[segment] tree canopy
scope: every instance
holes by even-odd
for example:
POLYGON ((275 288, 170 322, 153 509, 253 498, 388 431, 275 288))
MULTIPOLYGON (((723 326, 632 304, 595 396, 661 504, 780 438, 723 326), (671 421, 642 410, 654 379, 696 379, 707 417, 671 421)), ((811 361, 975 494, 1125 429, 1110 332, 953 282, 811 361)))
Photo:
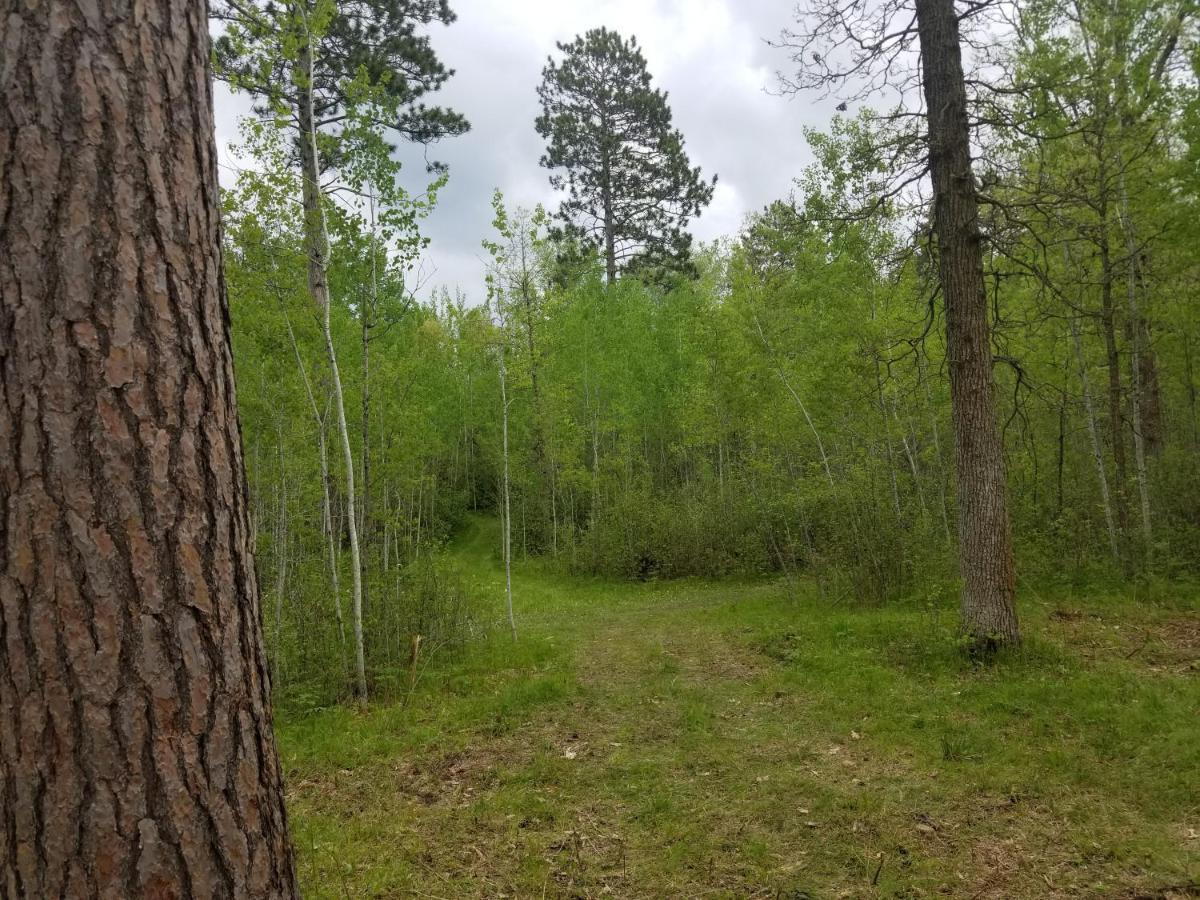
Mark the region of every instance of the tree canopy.
POLYGON ((666 93, 653 87, 647 64, 635 38, 626 38, 606 28, 597 28, 558 46, 562 60, 549 59, 538 92, 543 111, 534 124, 548 145, 540 163, 551 171, 551 185, 567 193, 556 215, 566 225, 566 234, 596 249, 604 261, 607 277, 613 281, 620 269, 659 267, 676 268, 687 266, 692 242, 685 226, 710 203, 717 177, 705 181, 698 167, 691 167, 680 131, 674 127, 666 93))

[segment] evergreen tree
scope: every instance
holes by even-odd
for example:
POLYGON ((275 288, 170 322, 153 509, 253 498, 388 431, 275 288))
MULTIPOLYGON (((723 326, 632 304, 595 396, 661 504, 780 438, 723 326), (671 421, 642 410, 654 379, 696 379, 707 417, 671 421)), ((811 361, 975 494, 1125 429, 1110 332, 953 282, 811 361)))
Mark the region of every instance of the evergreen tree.
MULTIPOLYGON (((313 35, 311 87, 314 131, 333 132, 345 123, 355 83, 364 81, 379 94, 377 127, 395 132, 408 140, 424 143, 467 132, 469 125, 460 113, 423 103, 423 97, 439 89, 451 75, 432 49, 428 35, 417 32, 436 21, 449 26, 456 17, 446 0, 296 0, 282 3, 215 0, 212 16, 225 24, 225 31, 214 43, 217 77, 260 98, 259 113, 290 113, 297 129, 310 130, 302 124, 305 105, 301 96, 310 86, 297 80, 295 41, 304 33, 313 35)), ((332 149, 322 146, 323 156, 332 149)))
POLYGON ((540 163, 553 171, 551 185, 568 193, 557 215, 566 225, 566 234, 601 251, 608 280, 614 281, 619 267, 685 266, 692 242, 684 228, 711 201, 716 178, 705 182, 698 167, 690 167, 681 133, 673 127, 666 94, 652 87, 645 60, 634 38, 627 39, 602 27, 557 46, 564 54, 562 62, 548 61, 538 92, 543 111, 536 121, 537 132, 549 141, 540 163))

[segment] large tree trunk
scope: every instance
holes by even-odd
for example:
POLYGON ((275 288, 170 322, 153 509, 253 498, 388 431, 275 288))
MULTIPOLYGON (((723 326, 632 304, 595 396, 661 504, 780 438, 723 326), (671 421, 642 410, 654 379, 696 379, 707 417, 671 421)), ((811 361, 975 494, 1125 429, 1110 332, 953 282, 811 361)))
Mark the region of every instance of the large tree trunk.
POLYGON ((961 600, 962 630, 978 648, 1019 642, 1019 633, 1015 605, 1015 576, 1001 437, 996 422, 989 315, 983 279, 977 197, 971 162, 969 131, 958 22, 953 0, 917 0, 916 6, 929 130, 929 159, 932 178, 940 279, 945 303, 952 409, 955 435, 959 512, 959 551, 963 588, 961 600))
POLYGON ((296 889, 269 705, 269 686, 232 371, 227 304, 221 272, 216 160, 208 76, 209 41, 206 4, 174 0, 85 5, 0 0, 3 64, 0 68, 0 403, 0 893, 6 897, 294 897, 296 889))

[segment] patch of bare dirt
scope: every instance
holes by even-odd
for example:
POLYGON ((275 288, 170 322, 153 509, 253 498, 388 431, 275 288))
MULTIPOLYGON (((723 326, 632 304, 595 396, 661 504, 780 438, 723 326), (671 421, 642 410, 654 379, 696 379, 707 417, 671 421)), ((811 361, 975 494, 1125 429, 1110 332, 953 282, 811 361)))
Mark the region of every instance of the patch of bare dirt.
POLYGON ((1059 608, 1050 613, 1049 622, 1052 633, 1057 633, 1065 645, 1088 661, 1123 659, 1133 660, 1155 674, 1200 674, 1200 617, 1192 615, 1175 616, 1157 622, 1137 623, 1069 608, 1059 608))
POLYGON ((1149 640, 1145 650, 1140 652, 1149 667, 1157 670, 1179 673, 1200 673, 1200 617, 1186 616, 1166 620, 1148 628, 1149 640))
POLYGON ((493 786, 502 770, 513 765, 516 748, 507 748, 503 751, 490 744, 482 744, 463 750, 448 753, 432 758, 420 758, 399 761, 390 772, 397 793, 414 799, 425 805, 443 803, 468 804, 476 794, 493 786))

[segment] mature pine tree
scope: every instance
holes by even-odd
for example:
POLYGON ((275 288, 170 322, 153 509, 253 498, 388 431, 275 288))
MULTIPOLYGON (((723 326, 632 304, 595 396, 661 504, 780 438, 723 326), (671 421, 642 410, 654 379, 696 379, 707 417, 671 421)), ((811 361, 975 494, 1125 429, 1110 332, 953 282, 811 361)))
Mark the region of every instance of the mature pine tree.
POLYGON ((427 142, 464 133, 470 126, 460 114, 443 108, 426 106, 422 99, 439 89, 454 72, 443 67, 422 29, 437 21, 448 26, 456 17, 445 0, 342 0, 326 5, 307 0, 216 0, 212 17, 225 23, 228 31, 215 41, 216 76, 259 97, 262 111, 281 105, 290 111, 300 128, 305 104, 299 95, 306 86, 297 82, 295 55, 289 44, 304 31, 314 34, 312 85, 314 128, 319 131, 335 130, 345 120, 347 85, 363 70, 372 85, 383 89, 389 101, 383 105, 392 114, 376 124, 414 142, 427 142), (276 52, 261 53, 265 45, 277 45, 276 52))
POLYGON ((565 55, 561 62, 548 61, 538 93, 543 111, 536 121, 536 129, 549 143, 540 164, 555 171, 550 177, 551 185, 568 193, 558 213, 571 237, 596 247, 602 255, 610 283, 620 268, 634 266, 682 266, 689 256, 691 240, 684 228, 711 200, 716 178, 705 182, 698 167, 691 168, 679 130, 673 128, 666 94, 652 87, 645 59, 633 37, 627 40, 615 32, 600 27, 557 47, 565 55))
POLYGON ((296 890, 272 725, 247 493, 235 400, 226 293, 222 276, 206 4, 186 0, 87 5, 2 0, 5 64, 0 67, 0 580, 0 895, 7 897, 293 897, 296 890))

